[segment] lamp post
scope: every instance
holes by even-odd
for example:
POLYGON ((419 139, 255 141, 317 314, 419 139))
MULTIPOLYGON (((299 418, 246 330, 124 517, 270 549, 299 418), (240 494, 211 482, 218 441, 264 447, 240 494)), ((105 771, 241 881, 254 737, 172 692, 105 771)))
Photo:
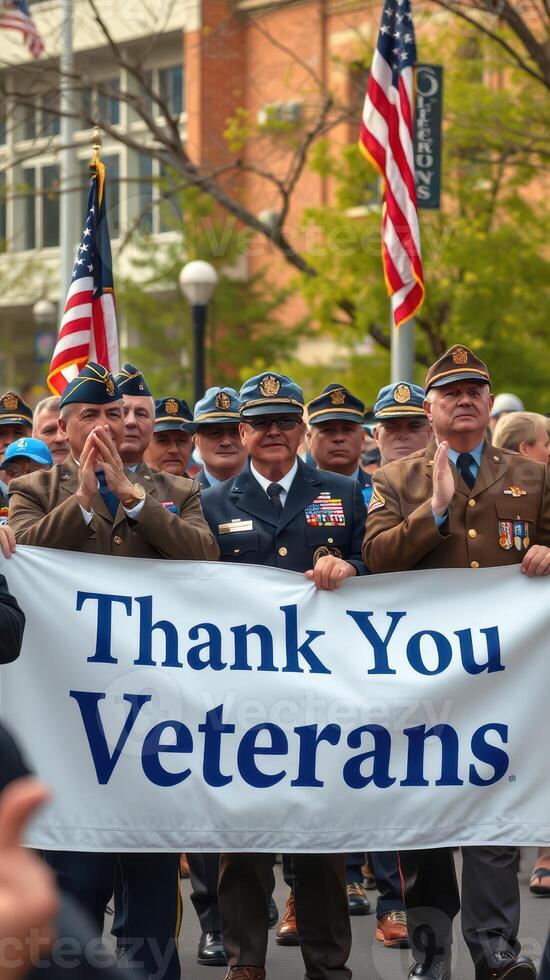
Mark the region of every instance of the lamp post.
POLYGON ((200 260, 195 260, 188 263, 182 268, 179 278, 179 284, 191 307, 193 334, 193 376, 194 398, 195 403, 203 396, 205 385, 205 336, 208 305, 218 281, 217 273, 214 267, 207 262, 200 260))

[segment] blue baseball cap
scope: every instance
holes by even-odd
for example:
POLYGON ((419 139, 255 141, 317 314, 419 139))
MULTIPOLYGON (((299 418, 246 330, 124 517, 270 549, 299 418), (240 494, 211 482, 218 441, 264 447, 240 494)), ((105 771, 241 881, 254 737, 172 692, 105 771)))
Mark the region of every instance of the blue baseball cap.
POLYGON ((24 458, 30 459, 40 465, 49 466, 53 465, 54 461, 48 446, 41 440, 23 437, 9 444, 6 449, 3 462, 0 465, 0 469, 4 469, 9 462, 15 459, 24 458))
POLYGON ((365 407, 363 402, 351 393, 344 386, 337 384, 330 384, 324 388, 322 393, 308 403, 307 408, 309 424, 314 425, 329 421, 348 421, 355 422, 361 425, 363 423, 365 407))
POLYGON ((240 400, 240 413, 242 417, 261 415, 303 413, 305 401, 302 389, 288 377, 274 372, 254 376, 242 385, 239 396, 240 400))
POLYGON ((197 402, 194 409, 194 423, 199 426, 211 424, 239 423, 240 419, 239 408, 239 396, 236 390, 230 387, 211 387, 205 393, 202 399, 197 402))
POLYGON ((83 368, 77 377, 68 384, 61 398, 60 407, 70 404, 107 404, 122 400, 122 395, 113 376, 105 367, 94 362, 89 362, 83 368))
POLYGON ((426 417, 423 407, 425 396, 424 389, 417 385, 408 382, 401 381, 382 387, 379 392, 370 417, 368 421, 378 422, 390 418, 404 418, 414 416, 426 417))

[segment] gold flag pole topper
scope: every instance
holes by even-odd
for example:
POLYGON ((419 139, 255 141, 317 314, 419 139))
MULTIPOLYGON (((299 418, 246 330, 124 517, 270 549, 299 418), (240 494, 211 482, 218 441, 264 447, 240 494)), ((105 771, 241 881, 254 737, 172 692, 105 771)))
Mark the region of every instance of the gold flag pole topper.
POLYGON ((103 190, 105 174, 105 168, 100 157, 102 141, 101 129, 96 125, 93 132, 92 155, 89 164, 90 175, 93 179, 94 175, 98 181, 98 195, 99 203, 101 203, 103 196, 103 190))

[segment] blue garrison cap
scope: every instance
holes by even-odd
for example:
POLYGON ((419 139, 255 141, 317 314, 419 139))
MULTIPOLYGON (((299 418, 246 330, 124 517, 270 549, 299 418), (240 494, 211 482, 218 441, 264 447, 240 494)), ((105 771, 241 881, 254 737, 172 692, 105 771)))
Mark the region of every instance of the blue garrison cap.
POLYGON ((27 426, 32 428, 33 420, 33 413, 31 408, 15 393, 11 391, 6 391, 0 398, 0 425, 6 424, 27 426))
POLYGON ((194 421, 197 425, 237 423, 240 421, 239 406, 239 395, 232 387, 211 387, 205 393, 203 397, 196 403, 194 411, 194 421))
POLYGON ((4 459, 0 465, 0 469, 5 468, 8 463, 13 460, 19 458, 27 458, 41 465, 53 465, 54 461, 48 446, 41 440, 30 438, 21 438, 8 445, 6 449, 4 459))
POLYGON ((322 394, 309 402, 307 406, 309 424, 317 424, 328 421, 351 421, 359 424, 363 423, 365 407, 362 401, 350 393, 348 389, 338 384, 330 384, 324 388, 322 394))
POLYGON ((193 422, 193 416, 189 407, 185 401, 174 396, 169 396, 162 399, 155 400, 155 419, 154 432, 173 430, 183 430, 191 433, 195 431, 196 427, 193 422))
POLYGON ((241 416, 281 414, 297 413, 302 414, 304 407, 304 395, 302 389, 287 376, 271 372, 255 376, 244 383, 241 388, 239 396, 240 400, 240 412, 241 416))
POLYGON ((379 392, 371 416, 375 421, 382 421, 388 418, 404 418, 414 416, 426 417, 423 407, 425 396, 424 389, 417 385, 407 382, 400 381, 383 387, 379 392))
POLYGON ((119 373, 115 377, 115 381, 118 386, 121 395, 140 396, 151 396, 152 394, 141 371, 133 365, 126 363, 122 367, 119 373))
POLYGON ((89 362, 84 366, 79 375, 68 384, 61 398, 60 407, 70 404, 108 404, 120 400, 122 395, 112 374, 103 366, 93 362, 89 362))

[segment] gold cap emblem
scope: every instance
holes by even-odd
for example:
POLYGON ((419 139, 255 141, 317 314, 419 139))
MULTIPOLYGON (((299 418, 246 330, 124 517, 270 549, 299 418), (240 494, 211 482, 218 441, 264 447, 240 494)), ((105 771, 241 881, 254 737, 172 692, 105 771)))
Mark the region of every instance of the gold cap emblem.
POLYGON ((342 389, 335 389, 329 392, 332 405, 338 406, 345 404, 346 392, 342 389))
POLYGON ((266 375, 261 379, 259 386, 260 393, 267 398, 277 396, 281 386, 279 381, 274 375, 266 375))
POLYGON ((468 360, 468 353, 464 348, 459 347, 452 353, 452 359, 455 364, 459 365, 463 365, 467 364, 468 360))
POLYGON ((115 392, 115 388, 114 383, 112 378, 108 377, 107 379, 106 377, 106 388, 107 394, 111 397, 113 396, 115 392))
POLYGON ((168 398, 165 403, 165 409, 168 414, 173 415, 177 414, 179 409, 178 402, 172 398, 168 398))
POLYGON ((394 400, 400 404, 403 404, 411 400, 411 390, 409 386, 405 384, 401 384, 396 387, 394 394, 394 400))
POLYGON ((19 399, 13 392, 9 392, 4 395, 2 399, 2 403, 3 407, 9 410, 16 410, 19 405, 19 399))
POLYGON ((231 400, 229 395, 225 391, 220 391, 217 395, 215 400, 215 404, 218 409, 224 410, 228 410, 231 405, 231 400))

